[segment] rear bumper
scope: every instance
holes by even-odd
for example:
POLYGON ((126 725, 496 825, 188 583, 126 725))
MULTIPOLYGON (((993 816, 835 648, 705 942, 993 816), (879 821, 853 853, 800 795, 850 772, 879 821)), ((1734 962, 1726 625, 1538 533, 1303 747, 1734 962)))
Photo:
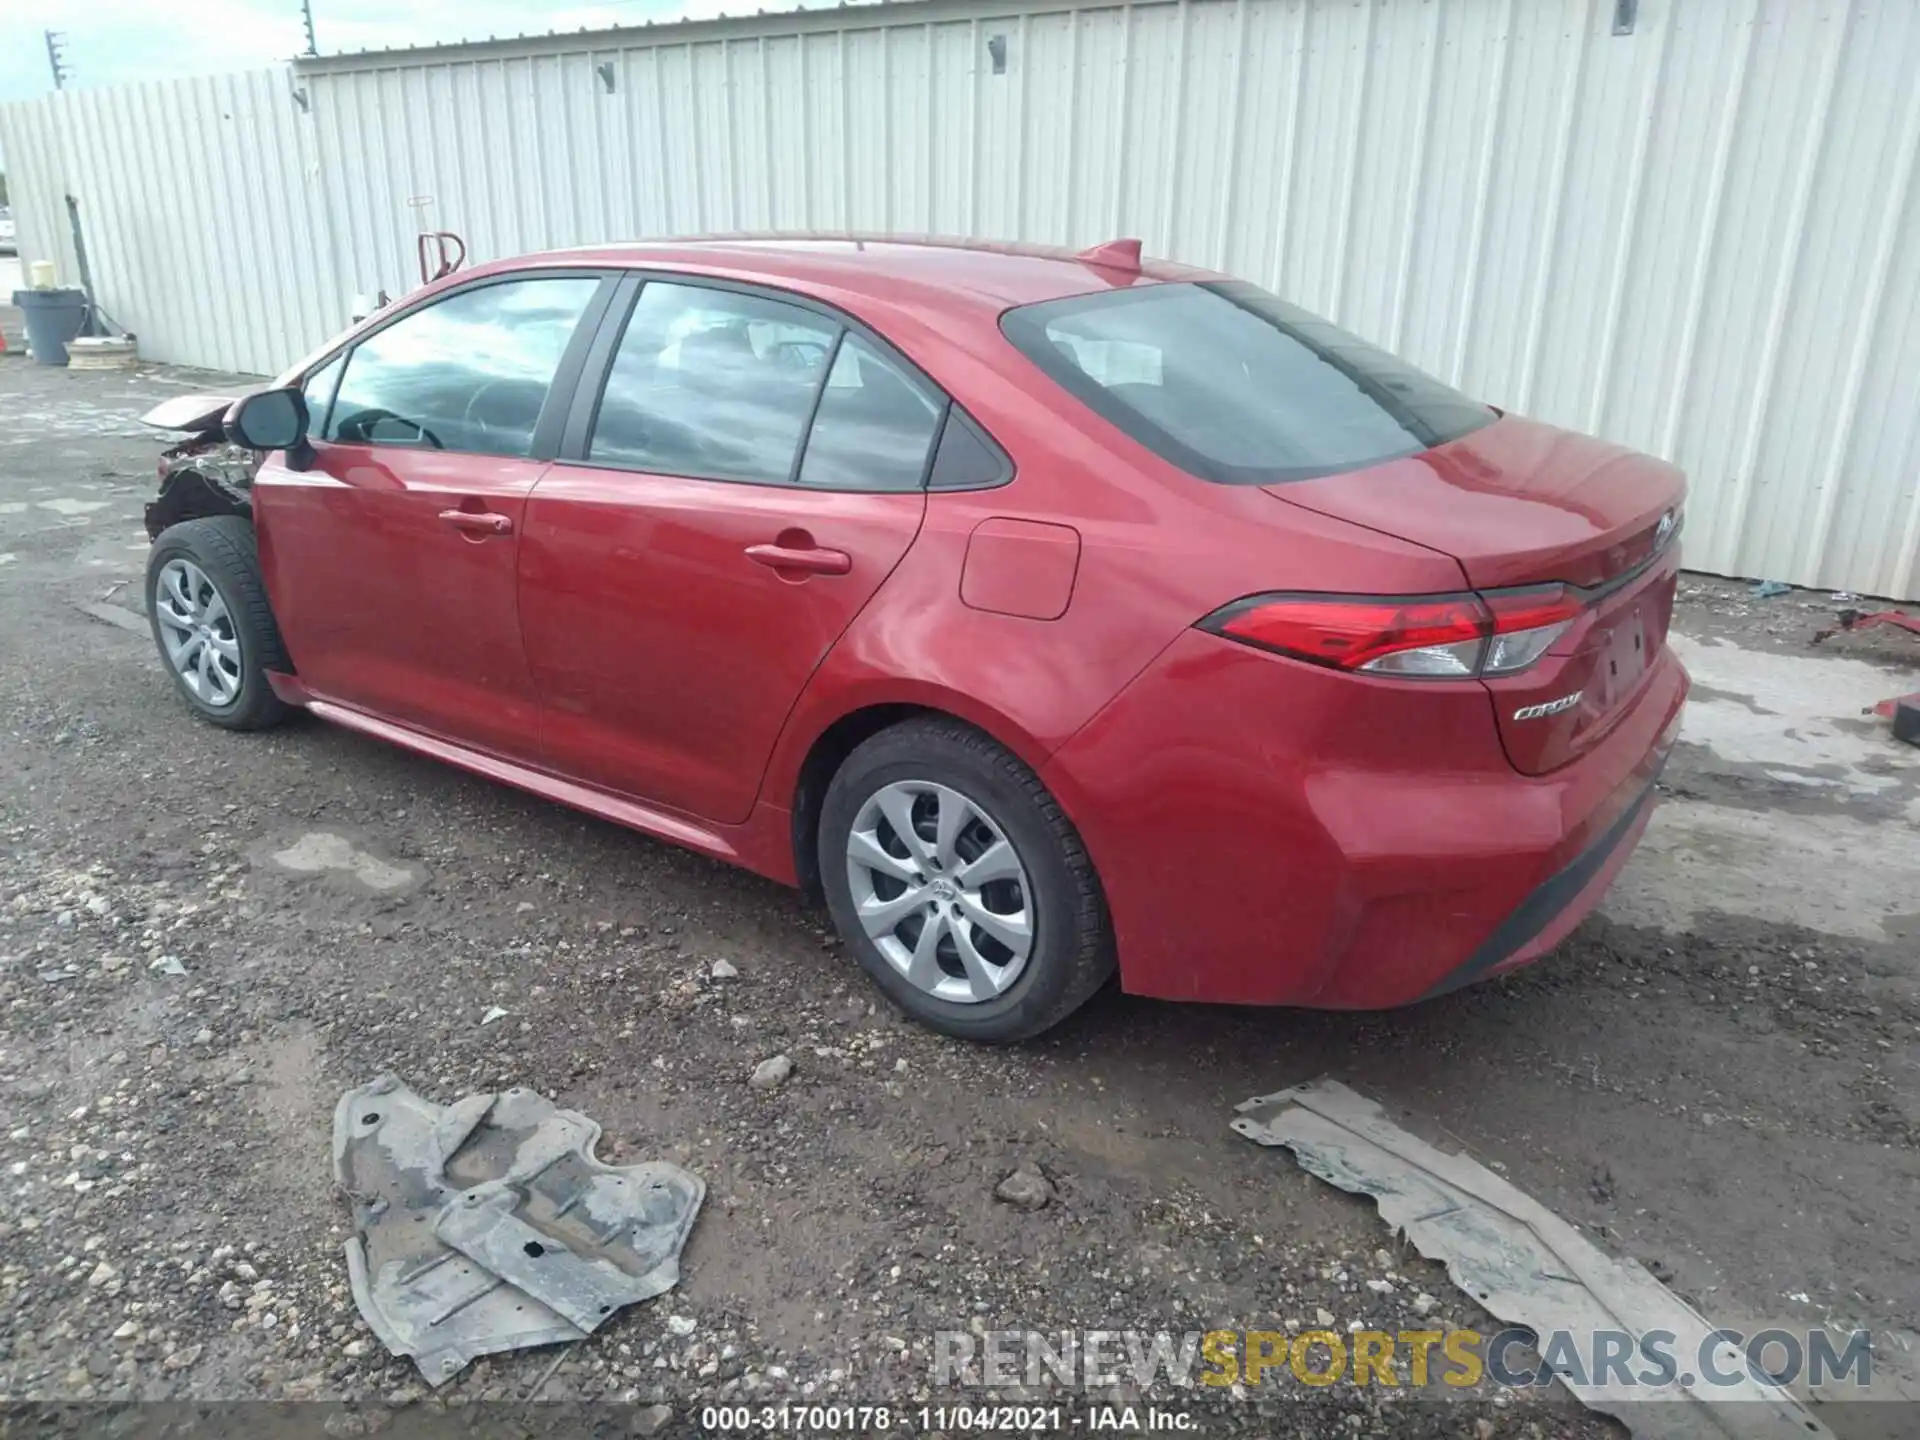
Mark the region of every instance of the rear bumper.
POLYGON ((1112 909, 1123 987, 1132 993, 1197 1001, 1368 1009, 1413 1003, 1544 955, 1594 907, 1631 851, 1654 804, 1653 782, 1677 732, 1688 679, 1670 650, 1655 658, 1629 711, 1581 758, 1542 777, 1519 774, 1506 760, 1485 689, 1382 681, 1361 682, 1196 632, 1184 637, 1052 758, 1043 775, 1080 826, 1112 909))
POLYGON ((1637 797, 1611 826, 1569 864, 1531 892, 1458 968, 1444 976, 1422 999, 1445 994, 1545 955, 1596 907, 1644 831, 1655 802, 1655 781, 1650 778, 1637 797))

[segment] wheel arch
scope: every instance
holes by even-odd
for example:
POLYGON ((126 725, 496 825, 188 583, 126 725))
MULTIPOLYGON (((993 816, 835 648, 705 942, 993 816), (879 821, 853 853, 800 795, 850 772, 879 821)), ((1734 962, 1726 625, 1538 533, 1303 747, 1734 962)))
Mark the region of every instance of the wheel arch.
POLYGON ((848 756, 867 739, 906 720, 923 717, 953 719, 974 728, 1006 748, 1038 774, 1051 752, 1008 718, 962 695, 929 686, 864 694, 835 713, 812 716, 806 725, 794 727, 776 760, 776 773, 770 776, 766 794, 776 803, 787 802, 791 819, 790 840, 797 883, 804 894, 816 904, 821 898, 817 835, 821 808, 828 785, 848 756))
POLYGON ((145 507, 144 518, 149 539, 157 541, 165 530, 187 520, 225 516, 235 516, 251 522, 253 517, 250 503, 190 467, 182 466, 167 476, 157 497, 145 507))

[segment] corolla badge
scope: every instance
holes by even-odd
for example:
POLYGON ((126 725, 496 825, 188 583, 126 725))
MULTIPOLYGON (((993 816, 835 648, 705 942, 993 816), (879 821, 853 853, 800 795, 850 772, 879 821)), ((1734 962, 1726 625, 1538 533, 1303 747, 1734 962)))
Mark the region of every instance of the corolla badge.
POLYGON ((1672 535, 1677 525, 1677 513, 1672 509, 1668 509, 1661 517, 1657 524, 1654 540, 1655 549, 1665 545, 1672 535))
POLYGON ((1576 706, 1582 698, 1583 691, 1576 691, 1569 694, 1544 703, 1523 707, 1514 712, 1513 719, 1519 721, 1541 718, 1561 713, 1576 706))

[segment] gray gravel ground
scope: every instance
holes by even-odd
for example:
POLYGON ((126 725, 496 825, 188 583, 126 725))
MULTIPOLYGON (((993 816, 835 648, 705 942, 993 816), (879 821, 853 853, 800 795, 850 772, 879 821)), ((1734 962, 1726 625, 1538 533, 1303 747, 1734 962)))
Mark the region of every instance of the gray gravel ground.
MULTIPOLYGON (((468 1400, 623 1401, 622 1433, 677 1433, 717 1399, 838 1398, 909 1405, 929 1396, 935 1331, 1012 1328, 1497 1328, 1431 1264, 1399 1251, 1372 1211, 1227 1131, 1232 1103, 1325 1072, 1381 1098, 1415 1130, 1469 1149, 1720 1318, 1920 1329, 1916 959, 1909 942, 1837 937, 1729 916, 1698 934, 1592 920, 1552 959, 1510 979, 1390 1016, 1305 1015, 1175 1007, 1108 994, 1051 1038, 1016 1051, 975 1049, 916 1030, 878 1001, 816 914, 774 885, 318 722, 239 737, 194 722, 174 699, 138 618, 139 517, 159 445, 128 421, 183 376, 72 376, 0 360, 0 1296, 0 1396, 10 1401, 327 1399, 368 1407, 326 1423, 330 1435, 438 1413, 410 1364, 388 1357, 355 1315, 341 1257, 346 1207, 330 1190, 329 1125, 336 1096, 388 1069, 439 1101, 526 1084, 602 1122, 605 1159, 669 1158, 710 1186, 676 1291, 624 1313, 576 1350, 484 1359, 438 1394, 468 1400), (755 1069, 776 1055, 792 1061, 784 1081, 755 1086, 755 1069), (120 607, 128 629, 79 607, 120 607)), ((1417 1406, 1387 1391, 1290 1387, 1285 1401, 1236 1401, 1206 1412, 1204 1434, 1579 1436, 1620 1433, 1551 1390, 1417 1406)), ((1821 1413, 1844 1435, 1911 1434, 1912 1409, 1826 1404, 1821 1413)))

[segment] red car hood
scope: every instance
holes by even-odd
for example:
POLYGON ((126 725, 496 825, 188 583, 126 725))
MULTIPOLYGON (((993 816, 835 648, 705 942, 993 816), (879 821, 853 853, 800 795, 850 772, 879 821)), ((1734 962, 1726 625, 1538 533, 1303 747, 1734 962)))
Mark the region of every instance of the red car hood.
POLYGON ((1296 505, 1444 552, 1460 562, 1472 587, 1487 588, 1554 580, 1594 586, 1640 563, 1662 538, 1660 519, 1683 500, 1684 477, 1677 467, 1618 445, 1526 419, 1505 416, 1461 439, 1420 454, 1359 471, 1266 487, 1270 494, 1296 505))

